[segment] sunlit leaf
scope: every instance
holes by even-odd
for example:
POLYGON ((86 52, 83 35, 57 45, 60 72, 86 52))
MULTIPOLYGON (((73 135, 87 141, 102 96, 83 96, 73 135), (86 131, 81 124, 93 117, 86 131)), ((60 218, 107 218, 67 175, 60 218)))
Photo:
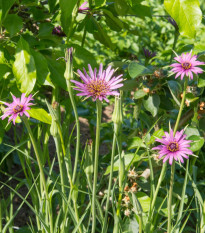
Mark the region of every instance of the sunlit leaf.
POLYGON ((31 54, 29 46, 27 42, 21 37, 20 38, 18 42, 15 57, 15 61, 13 65, 13 72, 16 79, 17 84, 19 89, 22 93, 26 93, 28 94, 33 90, 36 80, 36 71, 34 59, 32 55, 31 54))
POLYGON ((200 9, 200 5, 198 0, 187 0, 189 1, 181 0, 165 0, 164 3, 165 8, 167 11, 172 17, 176 22, 179 28, 180 34, 188 36, 194 38, 196 33, 196 28, 200 25, 202 18, 202 13, 200 9))

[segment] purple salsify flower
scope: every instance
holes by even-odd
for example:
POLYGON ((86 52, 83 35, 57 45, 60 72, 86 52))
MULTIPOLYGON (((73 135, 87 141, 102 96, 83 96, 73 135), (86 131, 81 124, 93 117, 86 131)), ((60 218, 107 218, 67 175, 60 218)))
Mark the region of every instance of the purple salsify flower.
POLYGON ((173 25, 174 26, 176 30, 179 30, 178 26, 176 22, 172 17, 168 17, 167 19, 169 23, 173 25))
POLYGON ((55 26, 52 32, 53 35, 56 35, 62 37, 66 36, 66 35, 63 31, 61 27, 62 26, 57 26, 56 28, 55 26))
POLYGON ((8 121, 11 122, 9 121, 13 120, 13 124, 15 125, 15 121, 18 115, 23 116, 24 113, 27 117, 31 117, 30 116, 27 111, 28 110, 31 108, 29 106, 33 105, 33 103, 29 103, 29 101, 33 100, 32 95, 30 95, 27 97, 25 97, 25 93, 24 92, 21 96, 21 100, 20 98, 17 98, 13 95, 12 94, 13 102, 11 104, 7 103, 3 103, 8 106, 5 110, 3 115, 1 116, 2 120, 9 116, 10 116, 8 121))
POLYGON ((83 13, 87 13, 90 9, 91 8, 87 7, 84 6, 88 4, 87 0, 86 2, 85 2, 78 8, 78 12, 83 13))
POLYGON ((171 71, 175 73, 176 73, 175 79, 181 76, 181 80, 183 79, 184 75, 189 76, 192 80, 193 78, 193 73, 197 74, 199 73, 203 73, 203 70, 200 68, 196 66, 199 65, 204 65, 205 63, 203 62, 197 61, 197 56, 195 55, 192 56, 192 52, 186 54, 184 53, 180 56, 175 57, 174 59, 180 63, 176 63, 169 65, 172 67, 174 67, 171 71))
POLYGON ((157 147, 152 148, 152 150, 159 150, 159 156, 158 158, 165 156, 163 160, 163 164, 164 163, 169 159, 169 164, 172 165, 173 159, 180 162, 184 163, 183 157, 184 158, 188 159, 189 158, 188 155, 193 155, 193 152, 187 147, 190 147, 191 140, 185 140, 186 136, 184 133, 183 135, 184 131, 185 130, 177 131, 174 137, 173 132, 173 130, 170 130, 170 133, 166 132, 165 131, 165 136, 162 137, 162 139, 156 139, 156 141, 162 143, 162 145, 158 145, 157 147))
POLYGON ((146 58, 150 59, 156 56, 156 52, 153 52, 153 53, 148 49, 143 48, 143 50, 145 57, 146 58))
POLYGON ((77 94, 77 96, 81 96, 92 97, 93 101, 95 101, 98 99, 101 101, 105 100, 106 102, 110 102, 107 98, 108 95, 119 95, 119 93, 115 90, 123 86, 122 81, 123 81, 122 74, 116 77, 112 77, 115 71, 114 69, 111 69, 111 66, 108 66, 106 70, 103 70, 103 66, 104 65, 100 64, 98 74, 96 67, 93 72, 90 64, 88 65, 89 73, 91 75, 88 75, 85 69, 86 68, 83 68, 84 72, 84 74, 79 70, 77 71, 80 76, 81 80, 82 78, 83 83, 73 80, 70 81, 74 83, 75 83, 76 87, 74 89, 79 91, 81 92, 77 94))

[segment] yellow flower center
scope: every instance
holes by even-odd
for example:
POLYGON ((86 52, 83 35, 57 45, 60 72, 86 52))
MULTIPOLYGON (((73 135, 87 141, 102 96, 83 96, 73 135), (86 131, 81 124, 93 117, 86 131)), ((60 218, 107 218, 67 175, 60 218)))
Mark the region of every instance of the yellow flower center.
POLYGON ((13 109, 14 113, 18 113, 22 111, 23 109, 23 105, 16 105, 13 109))
POLYGON ((167 149, 172 152, 175 152, 179 150, 179 146, 177 142, 172 142, 167 145, 167 149))
POLYGON ((183 64, 182 62, 182 67, 186 70, 191 68, 191 63, 189 62, 184 62, 183 64))
POLYGON ((92 81, 90 82, 92 83, 87 84, 87 88, 88 92, 90 92, 93 96, 98 97, 105 94, 109 91, 109 87, 106 82, 105 82, 102 80, 94 80, 92 81))

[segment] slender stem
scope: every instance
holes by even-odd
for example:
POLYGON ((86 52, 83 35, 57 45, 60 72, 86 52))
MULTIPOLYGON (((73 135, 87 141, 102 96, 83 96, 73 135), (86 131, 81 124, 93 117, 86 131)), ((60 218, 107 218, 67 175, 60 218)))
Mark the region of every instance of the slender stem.
MULTIPOLYGON (((175 30, 174 38, 174 42, 173 45, 172 50, 176 50, 175 49, 179 35, 179 34, 178 30, 175 30)), ((171 54, 170 63, 171 63, 174 55, 173 51, 171 54)))
POLYGON ((41 181, 42 181, 46 197, 46 199, 48 203, 48 208, 50 224, 50 232, 53 233, 53 223, 52 210, 52 206, 50 204, 48 192, 46 185, 46 182, 43 170, 43 167, 40 159, 40 155, 38 147, 35 140, 31 129, 27 119, 25 116, 22 116, 22 118, 26 127, 32 143, 36 157, 40 172, 41 181))
MULTIPOLYGON (((163 180, 165 173, 166 173, 167 163, 164 163, 161 171, 160 176, 158 180, 157 186, 155 191, 154 194, 151 207, 151 211, 152 211, 150 219, 152 219, 153 215, 153 212, 156 200, 158 195, 159 189, 163 180)), ((150 221, 151 223, 151 220, 150 221)))
POLYGON ((79 156, 80 142, 80 125, 77 109, 73 93, 73 88, 72 90, 70 80, 66 80, 67 85, 70 98, 74 113, 75 117, 76 124, 77 136, 76 143, 76 147, 75 160, 73 173, 72 182, 75 183, 76 176, 78 163, 79 156))
POLYGON ((180 205, 177 219, 177 223, 178 225, 175 231, 175 233, 178 233, 180 229, 180 225, 179 222, 182 216, 183 209, 184 207, 184 203, 186 188, 188 178, 189 166, 189 160, 187 160, 186 169, 185 177, 184 181, 183 188, 182 192, 180 205))
POLYGON ((150 175, 151 189, 151 200, 155 192, 154 176, 153 168, 151 159, 150 154, 148 149, 147 147, 148 158, 150 170, 150 175))
POLYGON ((87 33, 86 26, 84 29, 83 36, 81 44, 81 47, 85 47, 84 46, 86 35, 86 31, 87 33))
POLYGON ((114 133, 113 140, 112 149, 111 162, 111 166, 109 180, 108 190, 107 197, 105 212, 104 223, 103 222, 103 227, 102 231, 103 233, 106 232, 107 221, 108 211, 111 191, 112 182, 113 174, 114 160, 116 145, 117 137, 116 139, 115 131, 114 133))
MULTIPOLYGON (((62 192, 65 196, 65 187, 64 178, 65 180, 64 175, 63 169, 64 157, 62 155, 62 153, 60 149, 60 140, 59 136, 55 137, 54 136, 54 140, 56 145, 56 149, 58 160, 60 173, 61 185, 62 192)), ((63 211, 65 214, 66 204, 64 198, 62 201, 63 211)))
POLYGON ((174 159, 171 167, 170 187, 169 191, 168 206, 168 228, 167 233, 171 233, 171 226, 172 210, 172 199, 173 187, 174 181, 175 165, 175 161, 174 159))
POLYGON ((173 134, 175 137, 176 132, 178 128, 179 123, 182 113, 183 109, 186 96, 186 90, 188 82, 188 77, 185 77, 184 87, 182 99, 178 115, 175 126, 173 134))
MULTIPOLYGON (((172 199, 173 187, 174 181, 175 165, 175 161, 174 159, 172 165, 171 169, 170 186, 169 192, 168 205, 168 226, 167 233, 170 233, 171 231, 171 227, 172 209, 172 199)), ((182 113, 184 105, 186 94, 186 90, 188 81, 188 77, 185 78, 184 86, 183 95, 179 111, 178 115, 174 129, 173 135, 174 137, 178 128, 179 123, 182 113)))
POLYGON ((96 205, 95 207, 96 199, 96 187, 97 183, 98 169, 98 163, 99 151, 100 133, 101 120, 102 112, 102 103, 98 100, 96 101, 97 113, 97 117, 96 134, 95 149, 95 153, 94 170, 94 175, 93 186, 93 190, 92 195, 93 193, 92 200, 92 216, 93 220, 92 229, 92 233, 96 233, 95 228, 96 230, 96 205))

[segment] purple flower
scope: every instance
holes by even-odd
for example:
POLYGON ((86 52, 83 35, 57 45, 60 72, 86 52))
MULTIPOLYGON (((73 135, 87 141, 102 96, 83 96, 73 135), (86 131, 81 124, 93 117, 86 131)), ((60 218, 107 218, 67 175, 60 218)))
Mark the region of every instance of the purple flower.
POLYGON ((86 13, 91 9, 88 7, 83 7, 89 3, 87 1, 85 2, 78 8, 78 12, 82 13, 86 13))
POLYGON ((61 26, 57 26, 56 28, 55 26, 52 32, 53 35, 56 35, 62 37, 66 36, 66 35, 62 30, 61 26))
POLYGON ((178 26, 176 22, 172 17, 168 17, 167 19, 169 23, 173 25, 174 26, 176 30, 179 30, 178 26))
POLYGON ((9 121, 13 120, 13 124, 15 125, 15 121, 18 115, 23 116, 24 113, 27 117, 31 117, 30 116, 27 111, 28 110, 31 108, 27 106, 29 106, 33 105, 33 103, 29 103, 29 101, 33 100, 32 97, 32 95, 30 95, 27 97, 25 97, 25 93, 24 92, 21 96, 21 100, 20 98, 17 98, 13 95, 12 94, 13 102, 11 104, 7 103, 3 103, 8 106, 5 110, 4 114, 1 117, 3 121, 6 117, 10 116, 8 121, 11 122, 9 121))
POLYGON ((162 137, 162 139, 156 139, 156 141, 157 141, 163 144, 164 145, 158 145, 158 146, 151 149, 155 150, 159 150, 159 156, 158 158, 165 156, 163 160, 163 164, 164 163, 169 159, 169 164, 172 165, 173 159, 181 161, 183 164, 184 162, 183 158, 189 159, 187 158, 190 158, 186 155, 193 155, 193 152, 186 148, 190 147, 191 140, 185 140, 186 136, 183 130, 179 131, 176 132, 175 137, 173 134, 173 129, 172 131, 171 129, 170 134, 167 132, 165 132, 165 136, 162 137))
POLYGON ((153 54, 150 50, 143 48, 143 53, 144 51, 145 58, 150 59, 156 56, 156 52, 153 52, 153 54))
POLYGON ((175 79, 180 76, 181 76, 181 80, 183 79, 184 75, 189 76, 192 80, 193 78, 193 73, 197 74, 199 73, 203 73, 203 70, 200 68, 196 66, 199 65, 204 65, 205 63, 203 62, 197 61, 197 56, 195 55, 192 56, 192 50, 191 52, 186 54, 184 53, 180 56, 175 57, 174 59, 180 63, 175 63, 169 66, 174 67, 171 71, 175 73, 176 73, 175 79))
POLYGON ((86 68, 83 68, 84 72, 84 74, 79 70, 77 71, 80 76, 80 77, 84 83, 81 83, 72 79, 71 82, 75 83, 77 87, 73 88, 81 92, 76 95, 81 96, 92 97, 95 102, 98 98, 101 102, 103 99, 107 102, 110 102, 107 98, 108 95, 119 95, 119 93, 114 89, 117 89, 123 86, 122 81, 123 81, 122 74, 116 77, 112 77, 115 71, 113 68, 112 70, 110 65, 107 69, 103 71, 103 66, 104 65, 100 64, 98 74, 96 67, 93 71, 90 65, 89 63, 88 67, 90 76, 88 75, 85 69, 86 68))

